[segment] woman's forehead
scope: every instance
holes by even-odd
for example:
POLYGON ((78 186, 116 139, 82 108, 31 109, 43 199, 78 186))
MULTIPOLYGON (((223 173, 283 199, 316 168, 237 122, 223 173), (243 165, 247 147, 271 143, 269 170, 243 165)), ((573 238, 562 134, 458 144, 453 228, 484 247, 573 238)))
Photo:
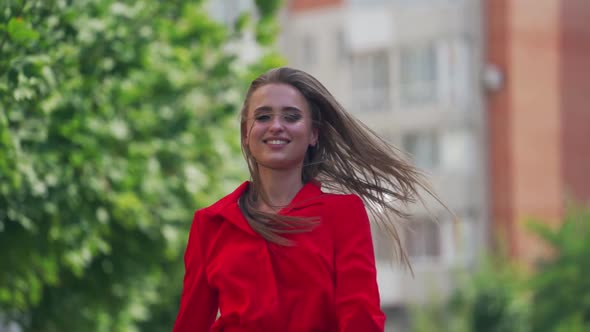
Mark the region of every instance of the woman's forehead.
POLYGON ((256 89, 252 94, 248 103, 248 109, 249 113, 259 110, 288 109, 297 109, 304 111, 309 109, 307 100, 305 98, 296 88, 290 85, 281 83, 270 83, 262 86, 256 89))

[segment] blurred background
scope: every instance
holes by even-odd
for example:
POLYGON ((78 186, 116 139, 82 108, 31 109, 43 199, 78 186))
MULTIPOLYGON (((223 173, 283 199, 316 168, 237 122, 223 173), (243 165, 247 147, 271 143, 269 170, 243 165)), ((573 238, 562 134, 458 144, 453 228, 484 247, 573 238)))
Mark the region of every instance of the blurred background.
POLYGON ((59 331, 170 331, 178 308, 183 271, 182 256, 194 210, 211 204, 249 176, 239 148, 238 111, 250 80, 269 68, 287 64, 317 76, 347 109, 390 143, 404 151, 428 176, 436 192, 456 216, 432 199, 410 208, 412 215, 403 231, 403 241, 412 262, 413 274, 393 259, 388 238, 375 228, 374 237, 382 306, 388 317, 387 331, 590 331, 590 2, 586 0, 215 0, 205 1, 3 0, 0 6, 0 332, 59 331))

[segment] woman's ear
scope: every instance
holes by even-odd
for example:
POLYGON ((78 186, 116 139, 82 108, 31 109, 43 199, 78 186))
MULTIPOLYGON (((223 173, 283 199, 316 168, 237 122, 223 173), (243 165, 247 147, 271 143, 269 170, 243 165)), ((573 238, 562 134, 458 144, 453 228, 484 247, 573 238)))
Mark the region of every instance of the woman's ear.
POLYGON ((310 146, 314 147, 317 145, 319 137, 319 130, 317 127, 313 127, 315 128, 312 128, 312 135, 311 139, 310 146))

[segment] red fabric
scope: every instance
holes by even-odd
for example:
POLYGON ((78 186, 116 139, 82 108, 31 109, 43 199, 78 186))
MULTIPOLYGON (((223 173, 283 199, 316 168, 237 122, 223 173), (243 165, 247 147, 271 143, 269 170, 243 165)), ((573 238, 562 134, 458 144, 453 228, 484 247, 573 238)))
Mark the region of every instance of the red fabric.
POLYGON ((298 216, 319 216, 322 223, 311 232, 286 236, 297 243, 291 248, 267 242, 253 231, 239 210, 237 201, 248 185, 247 181, 232 193, 211 206, 196 212, 190 233, 185 256, 185 276, 180 308, 173 332, 277 332, 383 332, 385 317, 380 307, 372 242, 368 217, 361 199, 355 195, 324 194, 316 184, 308 183, 299 192, 289 206, 281 210, 280 214, 298 216), (220 317, 215 319, 219 307, 220 317))

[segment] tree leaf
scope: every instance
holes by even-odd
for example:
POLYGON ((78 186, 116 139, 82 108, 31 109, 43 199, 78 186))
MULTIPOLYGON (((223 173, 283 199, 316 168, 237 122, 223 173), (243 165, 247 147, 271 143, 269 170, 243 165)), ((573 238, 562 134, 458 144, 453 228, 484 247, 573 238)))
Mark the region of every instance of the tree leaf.
POLYGON ((21 42, 32 41, 39 39, 39 33, 31 28, 22 18, 11 18, 8 23, 7 30, 9 35, 11 39, 17 42, 21 42))

